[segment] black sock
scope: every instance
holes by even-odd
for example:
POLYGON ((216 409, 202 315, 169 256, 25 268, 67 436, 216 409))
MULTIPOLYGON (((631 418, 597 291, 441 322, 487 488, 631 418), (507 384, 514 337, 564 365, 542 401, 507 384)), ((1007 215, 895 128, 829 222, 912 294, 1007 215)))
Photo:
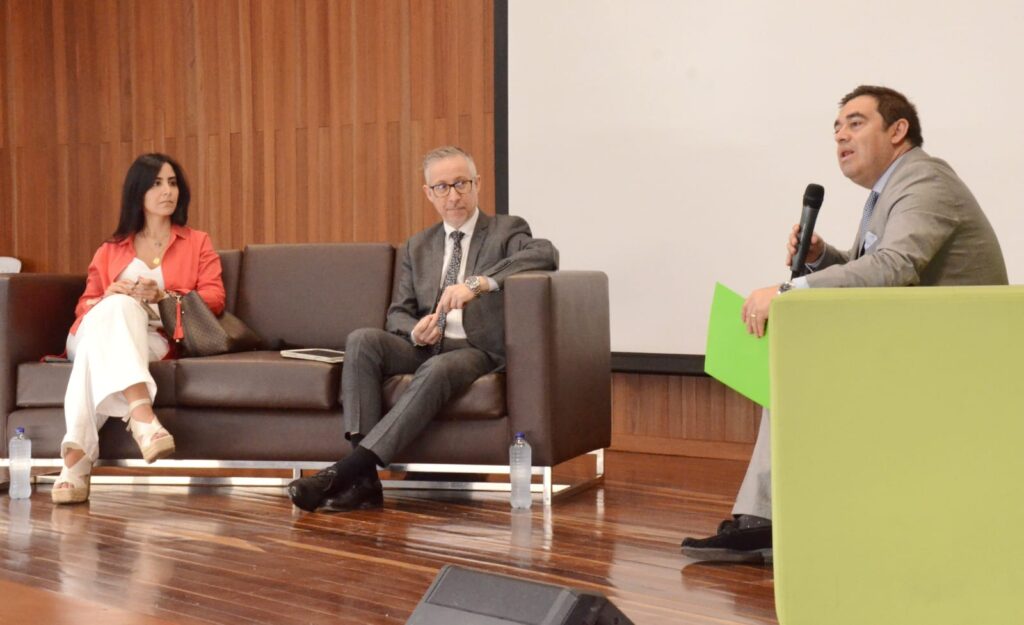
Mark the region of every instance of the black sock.
POLYGON ((349 440, 353 449, 354 450, 365 437, 364 434, 354 433, 349 435, 349 440))
POLYGON ((354 481, 356 478, 376 473, 376 466, 380 463, 380 459, 371 451, 361 446, 355 445, 352 453, 342 460, 337 463, 338 473, 347 481, 354 481))

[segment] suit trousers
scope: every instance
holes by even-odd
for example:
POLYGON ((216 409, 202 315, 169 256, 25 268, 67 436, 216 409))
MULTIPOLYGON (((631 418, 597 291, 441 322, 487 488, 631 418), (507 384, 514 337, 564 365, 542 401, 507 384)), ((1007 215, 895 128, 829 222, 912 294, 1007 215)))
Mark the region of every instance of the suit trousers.
POLYGON ((110 415, 128 420, 128 403, 122 391, 137 383, 145 383, 151 402, 155 397, 157 388, 149 369, 148 362, 162 359, 169 349, 166 340, 148 325, 148 316, 140 304, 128 295, 115 294, 105 297, 85 315, 76 333, 68 337, 68 355, 74 362, 65 396, 64 407, 67 432, 61 443, 62 458, 69 448, 81 449, 93 463, 99 456, 98 433, 110 415))
POLYGON ((736 499, 733 509, 733 515, 752 515, 768 519, 772 517, 771 497, 770 411, 764 407, 762 414, 758 435, 750 462, 736 499))
POLYGON ((497 368, 497 364, 492 357, 463 340, 445 339, 442 352, 434 356, 430 346, 418 347, 411 344, 407 338, 375 328, 364 328, 353 332, 347 337, 345 360, 342 372, 342 399, 347 434, 364 434, 360 445, 374 453, 384 465, 389 464, 397 454, 417 437, 450 399, 465 390, 479 377, 497 368), (411 383, 389 412, 382 415, 382 391, 384 383, 392 375, 414 373, 411 383))

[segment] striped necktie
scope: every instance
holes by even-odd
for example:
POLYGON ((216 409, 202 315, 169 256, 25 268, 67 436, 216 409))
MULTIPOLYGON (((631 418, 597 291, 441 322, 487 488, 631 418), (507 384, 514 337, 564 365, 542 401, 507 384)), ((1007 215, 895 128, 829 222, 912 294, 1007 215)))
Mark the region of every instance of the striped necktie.
POLYGON ((864 238, 867 233, 867 225, 872 215, 879 196, 879 192, 872 191, 865 203, 859 229, 858 238, 861 242, 859 256, 863 255, 865 251, 865 243, 864 238))
MULTIPOLYGON (((464 236, 463 232, 456 230, 449 235, 453 241, 452 253, 446 271, 444 281, 441 287, 441 294, 448 287, 453 285, 457 282, 462 259, 462 252, 461 241, 464 236)), ((434 344, 433 351, 435 355, 441 352, 443 345, 444 335, 446 326, 447 314, 440 314, 437 321, 441 336, 437 343, 434 344)))

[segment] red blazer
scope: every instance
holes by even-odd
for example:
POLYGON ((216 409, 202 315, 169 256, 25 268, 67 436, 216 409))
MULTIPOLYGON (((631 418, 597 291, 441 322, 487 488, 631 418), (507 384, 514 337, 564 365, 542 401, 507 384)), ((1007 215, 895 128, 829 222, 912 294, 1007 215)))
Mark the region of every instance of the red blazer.
MULTIPOLYGON (((222 280, 222 269, 219 255, 214 251, 208 233, 181 226, 172 226, 172 236, 162 260, 162 266, 166 290, 181 292, 198 291, 200 296, 211 310, 218 315, 224 310, 226 296, 222 280)), ((74 335, 84 316, 104 295, 107 289, 136 256, 133 236, 119 241, 103 243, 96 252, 89 266, 86 287, 76 306, 76 319, 70 331, 74 335)))

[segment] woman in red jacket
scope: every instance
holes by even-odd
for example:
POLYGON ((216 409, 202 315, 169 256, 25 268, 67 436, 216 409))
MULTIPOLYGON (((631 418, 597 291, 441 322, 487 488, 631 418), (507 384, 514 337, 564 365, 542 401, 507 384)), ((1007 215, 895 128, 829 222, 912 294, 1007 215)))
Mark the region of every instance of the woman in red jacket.
POLYGON ((174 453, 174 440, 156 417, 152 405, 157 389, 147 363, 174 356, 159 319, 157 304, 170 291, 183 293, 196 290, 213 313, 221 314, 225 303, 220 260, 207 234, 187 227, 190 193, 182 168, 171 158, 162 154, 148 154, 138 157, 129 169, 124 183, 119 224, 111 239, 101 245, 89 266, 86 287, 76 307, 76 319, 67 340, 67 355, 74 363, 65 398, 67 432, 60 446, 64 466, 51 494, 54 503, 76 503, 88 500, 91 468, 99 454, 98 432, 110 415, 125 420, 147 463, 174 453))

